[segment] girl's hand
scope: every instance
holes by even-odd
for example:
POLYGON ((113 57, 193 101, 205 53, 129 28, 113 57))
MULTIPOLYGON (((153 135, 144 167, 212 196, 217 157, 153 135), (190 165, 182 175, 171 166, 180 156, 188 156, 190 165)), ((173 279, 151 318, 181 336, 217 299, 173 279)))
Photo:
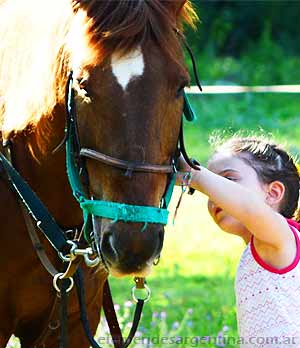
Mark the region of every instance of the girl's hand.
POLYGON ((178 160, 178 163, 177 168, 179 172, 191 172, 192 170, 192 169, 185 160, 183 156, 181 155, 183 154, 181 154, 178 160))
MULTIPOLYGON (((192 173, 192 169, 185 160, 181 154, 179 158, 177 167, 178 171, 176 175, 176 185, 181 186, 187 181, 187 179, 186 179, 188 175, 186 174, 190 173, 189 176, 190 179, 191 178, 192 173)), ((187 183, 190 184, 190 183, 191 182, 187 183)), ((189 182, 190 180, 189 178, 189 182)))

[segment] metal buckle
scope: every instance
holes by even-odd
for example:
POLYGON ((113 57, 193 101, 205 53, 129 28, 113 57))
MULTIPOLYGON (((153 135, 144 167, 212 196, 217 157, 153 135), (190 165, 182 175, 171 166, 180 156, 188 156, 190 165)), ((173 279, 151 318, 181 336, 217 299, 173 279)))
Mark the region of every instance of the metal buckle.
POLYGON ((67 293, 71 291, 74 285, 74 281, 72 277, 66 278, 62 278, 60 277, 64 275, 64 273, 57 273, 53 278, 53 285, 55 289, 59 294, 61 291, 57 283, 58 283, 58 280, 69 279, 70 283, 69 287, 66 290, 67 293))
POLYGON ((83 256, 85 262, 88 267, 94 267, 98 265, 100 261, 100 258, 101 257, 97 256, 94 258, 90 258, 90 256, 95 255, 95 254, 92 248, 90 247, 89 247, 85 249, 75 249, 74 252, 75 256, 83 256))
POLYGON ((69 254, 65 255, 61 252, 59 252, 59 257, 65 262, 72 262, 76 257, 75 251, 77 248, 77 244, 74 242, 70 240, 67 240, 67 243, 71 245, 71 248, 69 254))
POLYGON ((132 289, 131 294, 132 292, 132 296, 133 300, 137 303, 139 299, 140 300, 144 301, 145 303, 149 301, 151 296, 151 291, 149 287, 147 286, 145 278, 135 277, 134 280, 136 284, 132 289), (137 292, 145 292, 145 296, 143 298, 137 297, 137 292))

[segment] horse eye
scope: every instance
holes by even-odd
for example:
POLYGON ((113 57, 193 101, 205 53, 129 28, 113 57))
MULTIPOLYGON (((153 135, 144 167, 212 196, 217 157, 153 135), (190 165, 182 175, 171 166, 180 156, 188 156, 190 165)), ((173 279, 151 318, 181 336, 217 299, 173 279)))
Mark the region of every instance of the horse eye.
POLYGON ((78 81, 78 86, 79 84, 80 89, 82 89, 86 90, 88 82, 89 81, 85 78, 80 78, 76 81, 78 81))
POLYGON ((86 78, 79 78, 77 81, 79 88, 85 95, 86 97, 90 97, 91 93, 90 94, 90 89, 88 83, 88 79, 86 78))

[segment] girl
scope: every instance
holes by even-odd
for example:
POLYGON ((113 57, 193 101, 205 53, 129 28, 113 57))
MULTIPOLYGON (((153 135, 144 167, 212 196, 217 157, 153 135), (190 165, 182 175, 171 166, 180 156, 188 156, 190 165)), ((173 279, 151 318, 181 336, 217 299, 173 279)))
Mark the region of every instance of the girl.
MULTIPOLYGON (((188 172, 190 186, 208 196, 208 210, 214 221, 223 231, 237 235, 244 239, 247 246, 241 258, 236 277, 235 284, 238 324, 240 337, 239 342, 242 348, 277 348, 300 347, 300 247, 299 234, 297 228, 298 224, 290 218, 295 216, 297 210, 299 194, 299 173, 295 163, 285 150, 280 147, 261 138, 249 137, 233 137, 218 148, 210 160, 207 169, 201 166, 199 171, 193 170, 182 160, 181 167, 188 172)), ((178 173, 178 181, 184 183, 187 173, 178 173)))

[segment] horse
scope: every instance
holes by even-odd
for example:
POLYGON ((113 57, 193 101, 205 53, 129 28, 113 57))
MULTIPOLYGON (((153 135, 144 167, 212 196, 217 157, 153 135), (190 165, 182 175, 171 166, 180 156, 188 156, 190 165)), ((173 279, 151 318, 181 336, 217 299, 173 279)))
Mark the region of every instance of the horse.
MULTIPOLYGON (((81 147, 105 154, 106 159, 145 164, 146 170, 128 172, 106 160, 98 161, 88 156, 83 159, 88 181, 88 196, 93 199, 149 207, 159 207, 169 179, 166 171, 148 169, 169 166, 176 151, 183 106, 183 89, 189 82, 189 75, 185 63, 179 35, 184 24, 192 25, 197 17, 189 0, 135 0, 125 1, 73 0, 0 0, 0 110, 1 138, 5 145, 9 140, 12 164, 44 204, 62 230, 74 233, 81 229, 83 222, 82 210, 73 195, 66 171, 66 152, 60 144, 66 133, 66 87, 72 70, 73 90, 77 116, 77 129, 81 147)), ((26 219, 19 200, 0 165, 1 232, 0 237, 1 252, 0 261, 0 346, 4 348, 13 332, 20 340, 22 348, 43 346, 49 348, 58 346, 57 293, 52 284, 53 280, 41 264, 27 230, 26 219)), ((152 263, 159 255, 163 245, 164 231, 162 223, 127 221, 96 216, 93 220, 97 247, 105 264, 95 270, 84 267, 86 300, 91 329, 95 332, 101 314, 103 286, 109 272, 115 276, 136 275, 144 277, 150 272, 152 263)), ((73 291, 69 295, 69 344, 73 347, 88 347, 88 342, 80 325, 78 304, 73 291)), ((38 230, 41 246, 55 267, 60 268, 63 263, 48 241, 38 230)), ((6 146, 0 145, 1 154, 6 146)))

